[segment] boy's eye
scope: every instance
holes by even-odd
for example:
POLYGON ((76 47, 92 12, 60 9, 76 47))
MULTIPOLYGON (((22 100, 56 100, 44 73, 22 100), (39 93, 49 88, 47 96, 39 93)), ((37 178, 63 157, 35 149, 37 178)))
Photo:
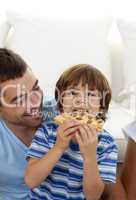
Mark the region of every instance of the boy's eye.
POLYGON ((96 93, 92 92, 88 92, 87 95, 87 96, 96 97, 97 96, 96 93))
POLYGON ((71 94, 74 96, 78 95, 79 93, 75 91, 71 91, 71 94))
POLYGON ((66 95, 73 95, 74 96, 78 94, 79 93, 73 90, 68 90, 70 91, 66 91, 65 94, 66 95))
POLYGON ((76 95, 76 92, 72 91, 71 92, 72 95, 76 95))

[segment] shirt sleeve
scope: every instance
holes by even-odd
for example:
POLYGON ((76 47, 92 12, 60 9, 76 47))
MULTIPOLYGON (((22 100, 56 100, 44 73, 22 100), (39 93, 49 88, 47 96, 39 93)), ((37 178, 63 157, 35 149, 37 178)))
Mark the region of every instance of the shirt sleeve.
POLYGON ((26 157, 26 159, 29 159, 30 157, 35 158, 40 158, 48 152, 50 148, 49 147, 49 141, 48 143, 50 133, 49 132, 48 127, 47 129, 46 125, 42 124, 44 125, 41 125, 36 132, 36 133, 28 150, 26 157))
POLYGON ((117 162, 118 158, 118 153, 117 146, 115 142, 111 136, 105 136, 103 139, 102 143, 98 148, 100 149, 98 153, 98 162, 100 175, 102 179, 103 180, 107 182, 115 183, 116 181, 117 162))
POLYGON ((134 121, 130 123, 122 129, 124 134, 125 134, 125 135, 128 140, 128 136, 129 137, 135 141, 136 143, 136 121, 134 121))

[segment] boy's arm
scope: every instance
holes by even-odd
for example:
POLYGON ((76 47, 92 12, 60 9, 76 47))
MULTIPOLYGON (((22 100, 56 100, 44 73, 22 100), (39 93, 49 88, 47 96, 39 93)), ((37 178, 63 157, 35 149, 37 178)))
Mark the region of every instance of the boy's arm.
POLYGON ((97 153, 96 155, 97 149, 97 144, 98 140, 96 131, 91 127, 87 127, 86 125, 82 125, 82 128, 80 128, 80 134, 77 134, 76 137, 80 147, 80 150, 83 156, 84 160, 84 166, 83 185, 83 189, 87 200, 97 200, 101 198, 103 193, 104 192, 107 185, 106 182, 113 183, 115 182, 116 176, 116 171, 117 151, 116 146, 113 142, 109 142, 113 140, 108 136, 110 135, 104 135, 104 138, 103 143, 106 139, 110 138, 108 142, 106 143, 104 144, 106 145, 100 154, 99 168, 98 166, 97 153))
POLYGON ((96 155, 94 154, 95 155, 91 155, 89 159, 84 159, 84 169, 83 184, 84 192, 87 200, 96 200, 100 199, 101 196, 104 190, 105 185, 103 181, 101 179, 99 172, 97 161, 96 155))
POLYGON ((59 126, 59 128, 57 130, 57 139, 55 144, 53 148, 52 149, 48 148, 44 154, 43 156, 43 150, 44 146, 48 146, 48 140, 44 139, 43 145, 41 145, 41 141, 43 141, 43 138, 41 139, 42 132, 37 132, 39 135, 39 139, 37 134, 35 138, 34 137, 34 141, 31 146, 27 157, 30 158, 27 169, 26 170, 25 177, 25 181, 27 185, 31 188, 33 188, 39 186, 47 177, 51 172, 53 168, 69 145, 69 143, 72 137, 73 137, 71 133, 75 132, 77 130, 78 122, 69 121, 69 122, 59 126), (39 151, 41 148, 42 154, 42 156, 37 155, 35 152, 39 151), (38 157, 39 159, 36 158, 38 157))
POLYGON ((87 200, 98 200, 100 199, 104 189, 104 183, 101 178, 99 172, 97 161, 97 154, 96 156, 98 138, 97 137, 96 130, 94 130, 94 128, 88 125, 84 124, 80 126, 78 135, 77 133, 76 136, 76 138, 80 148, 80 151, 82 155, 84 160, 83 167, 83 191, 85 196, 87 200))
POLYGON ((46 178, 50 173, 53 168, 61 156, 63 152, 61 149, 56 146, 54 146, 47 154, 40 159, 32 158, 30 158, 29 163, 27 169, 25 173, 25 181, 27 185, 31 188, 33 188, 39 186, 46 178))

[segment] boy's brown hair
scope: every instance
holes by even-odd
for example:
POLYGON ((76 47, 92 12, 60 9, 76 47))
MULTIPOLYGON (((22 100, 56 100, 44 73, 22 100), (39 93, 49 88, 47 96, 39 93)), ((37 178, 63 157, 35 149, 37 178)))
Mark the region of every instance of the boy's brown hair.
POLYGON ((110 101, 111 101, 111 96, 112 94, 111 89, 107 80, 105 76, 96 68, 88 64, 79 64, 72 67, 71 67, 65 71, 63 73, 60 77, 56 84, 55 94, 55 98, 57 102, 59 110, 62 112, 63 110, 62 102, 61 98, 60 98, 64 91, 68 89, 69 86, 74 87, 78 85, 81 82, 83 86, 88 85, 88 89, 91 90, 98 90, 101 96, 100 103, 100 109, 103 110, 103 115, 102 117, 105 121, 106 117, 106 114, 108 110, 110 101))

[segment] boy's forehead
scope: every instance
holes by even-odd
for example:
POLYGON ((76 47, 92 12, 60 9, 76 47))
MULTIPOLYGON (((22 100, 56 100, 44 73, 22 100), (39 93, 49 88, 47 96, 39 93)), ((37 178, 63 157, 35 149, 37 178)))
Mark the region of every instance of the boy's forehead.
POLYGON ((67 88, 76 89, 78 89, 79 87, 79 89, 84 87, 83 83, 81 82, 83 81, 76 82, 73 80, 74 81, 70 83, 67 88))
POLYGON ((90 90, 95 91, 93 90, 97 91, 96 87, 88 84, 89 83, 85 83, 85 84, 81 82, 77 83, 79 84, 72 84, 67 87, 67 89, 71 89, 80 90, 90 90))

